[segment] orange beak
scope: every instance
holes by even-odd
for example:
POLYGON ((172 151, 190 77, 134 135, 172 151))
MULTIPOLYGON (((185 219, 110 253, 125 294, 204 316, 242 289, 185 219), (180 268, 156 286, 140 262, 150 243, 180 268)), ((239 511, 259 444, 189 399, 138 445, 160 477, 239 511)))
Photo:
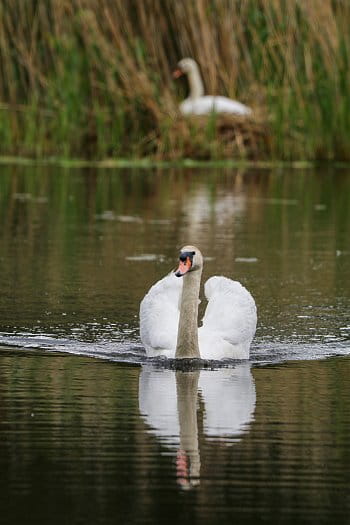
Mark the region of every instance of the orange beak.
POLYGON ((180 277, 184 275, 191 269, 192 263, 190 257, 187 257, 185 261, 182 261, 180 260, 178 269, 177 270, 174 274, 178 277, 180 277))
POLYGON ((177 79, 178 78, 184 74, 183 71, 179 70, 181 69, 176 69, 172 74, 173 78, 177 79))

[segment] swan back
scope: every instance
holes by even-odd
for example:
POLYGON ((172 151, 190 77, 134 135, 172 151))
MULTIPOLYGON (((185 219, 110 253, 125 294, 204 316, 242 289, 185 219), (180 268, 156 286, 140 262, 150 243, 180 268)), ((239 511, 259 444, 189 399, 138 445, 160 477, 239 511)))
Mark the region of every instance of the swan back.
POLYGON ((193 98, 189 97, 182 102, 179 107, 180 111, 183 115, 207 115, 211 113, 226 113, 238 115, 249 115, 253 112, 249 107, 237 101, 221 96, 212 96, 208 95, 206 96, 201 96, 197 98, 193 98))

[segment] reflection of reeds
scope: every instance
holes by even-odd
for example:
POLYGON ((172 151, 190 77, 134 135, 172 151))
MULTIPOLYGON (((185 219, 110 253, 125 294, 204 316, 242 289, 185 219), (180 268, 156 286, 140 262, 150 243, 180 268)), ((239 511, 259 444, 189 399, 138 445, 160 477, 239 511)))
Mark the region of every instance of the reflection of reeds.
POLYGON ((210 1, 132 0, 48 0, 44 2, 13 0, 3 0, 0 15, 0 152, 33 155, 77 155, 87 157, 155 155, 169 157, 190 156, 256 156, 257 149, 264 155, 282 158, 345 158, 349 156, 350 117, 349 70, 350 45, 348 35, 350 20, 350 5, 340 0, 311 0, 307 2, 275 0, 210 1), (180 85, 174 86, 170 72, 181 56, 192 56, 199 61, 208 93, 220 93, 246 102, 256 110, 265 110, 269 116, 270 140, 255 144, 253 155, 245 147, 237 147, 237 131, 233 131, 233 147, 221 144, 209 123, 197 136, 198 149, 188 145, 188 135, 198 124, 176 122, 177 99, 185 94, 180 85))

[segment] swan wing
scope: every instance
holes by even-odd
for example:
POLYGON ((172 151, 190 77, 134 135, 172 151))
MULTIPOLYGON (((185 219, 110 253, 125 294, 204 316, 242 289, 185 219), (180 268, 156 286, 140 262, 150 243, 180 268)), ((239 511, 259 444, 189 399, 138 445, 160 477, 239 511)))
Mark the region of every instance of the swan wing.
POLYGON ((171 357, 175 357, 179 317, 179 306, 182 289, 183 280, 176 277, 173 272, 152 286, 141 302, 140 307, 140 334, 141 340, 145 347, 147 355, 150 357, 162 356, 171 357))
POLYGON ((221 113, 229 113, 239 115, 248 115, 252 113, 252 110, 247 106, 237 101, 221 96, 212 96, 208 95, 192 99, 190 98, 183 101, 180 105, 180 110, 182 114, 187 115, 191 114, 196 115, 206 115, 212 112, 221 113))
POLYGON ((249 358, 249 348, 255 333, 257 318, 255 301, 249 292, 238 282, 225 277, 213 276, 205 283, 205 292, 208 302, 201 328, 199 328, 199 342, 201 357, 214 359, 231 358, 244 359, 249 358))

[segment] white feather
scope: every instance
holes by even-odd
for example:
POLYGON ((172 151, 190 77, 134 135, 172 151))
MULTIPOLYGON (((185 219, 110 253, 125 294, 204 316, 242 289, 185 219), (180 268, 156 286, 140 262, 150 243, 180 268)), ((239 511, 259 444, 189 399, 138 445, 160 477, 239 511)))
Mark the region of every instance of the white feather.
POLYGON ((233 100, 223 96, 212 96, 209 95, 196 98, 189 98, 184 100, 179 106, 181 113, 185 115, 207 115, 213 112, 216 113, 227 113, 239 115, 249 115, 253 112, 249 107, 235 100, 233 100))

